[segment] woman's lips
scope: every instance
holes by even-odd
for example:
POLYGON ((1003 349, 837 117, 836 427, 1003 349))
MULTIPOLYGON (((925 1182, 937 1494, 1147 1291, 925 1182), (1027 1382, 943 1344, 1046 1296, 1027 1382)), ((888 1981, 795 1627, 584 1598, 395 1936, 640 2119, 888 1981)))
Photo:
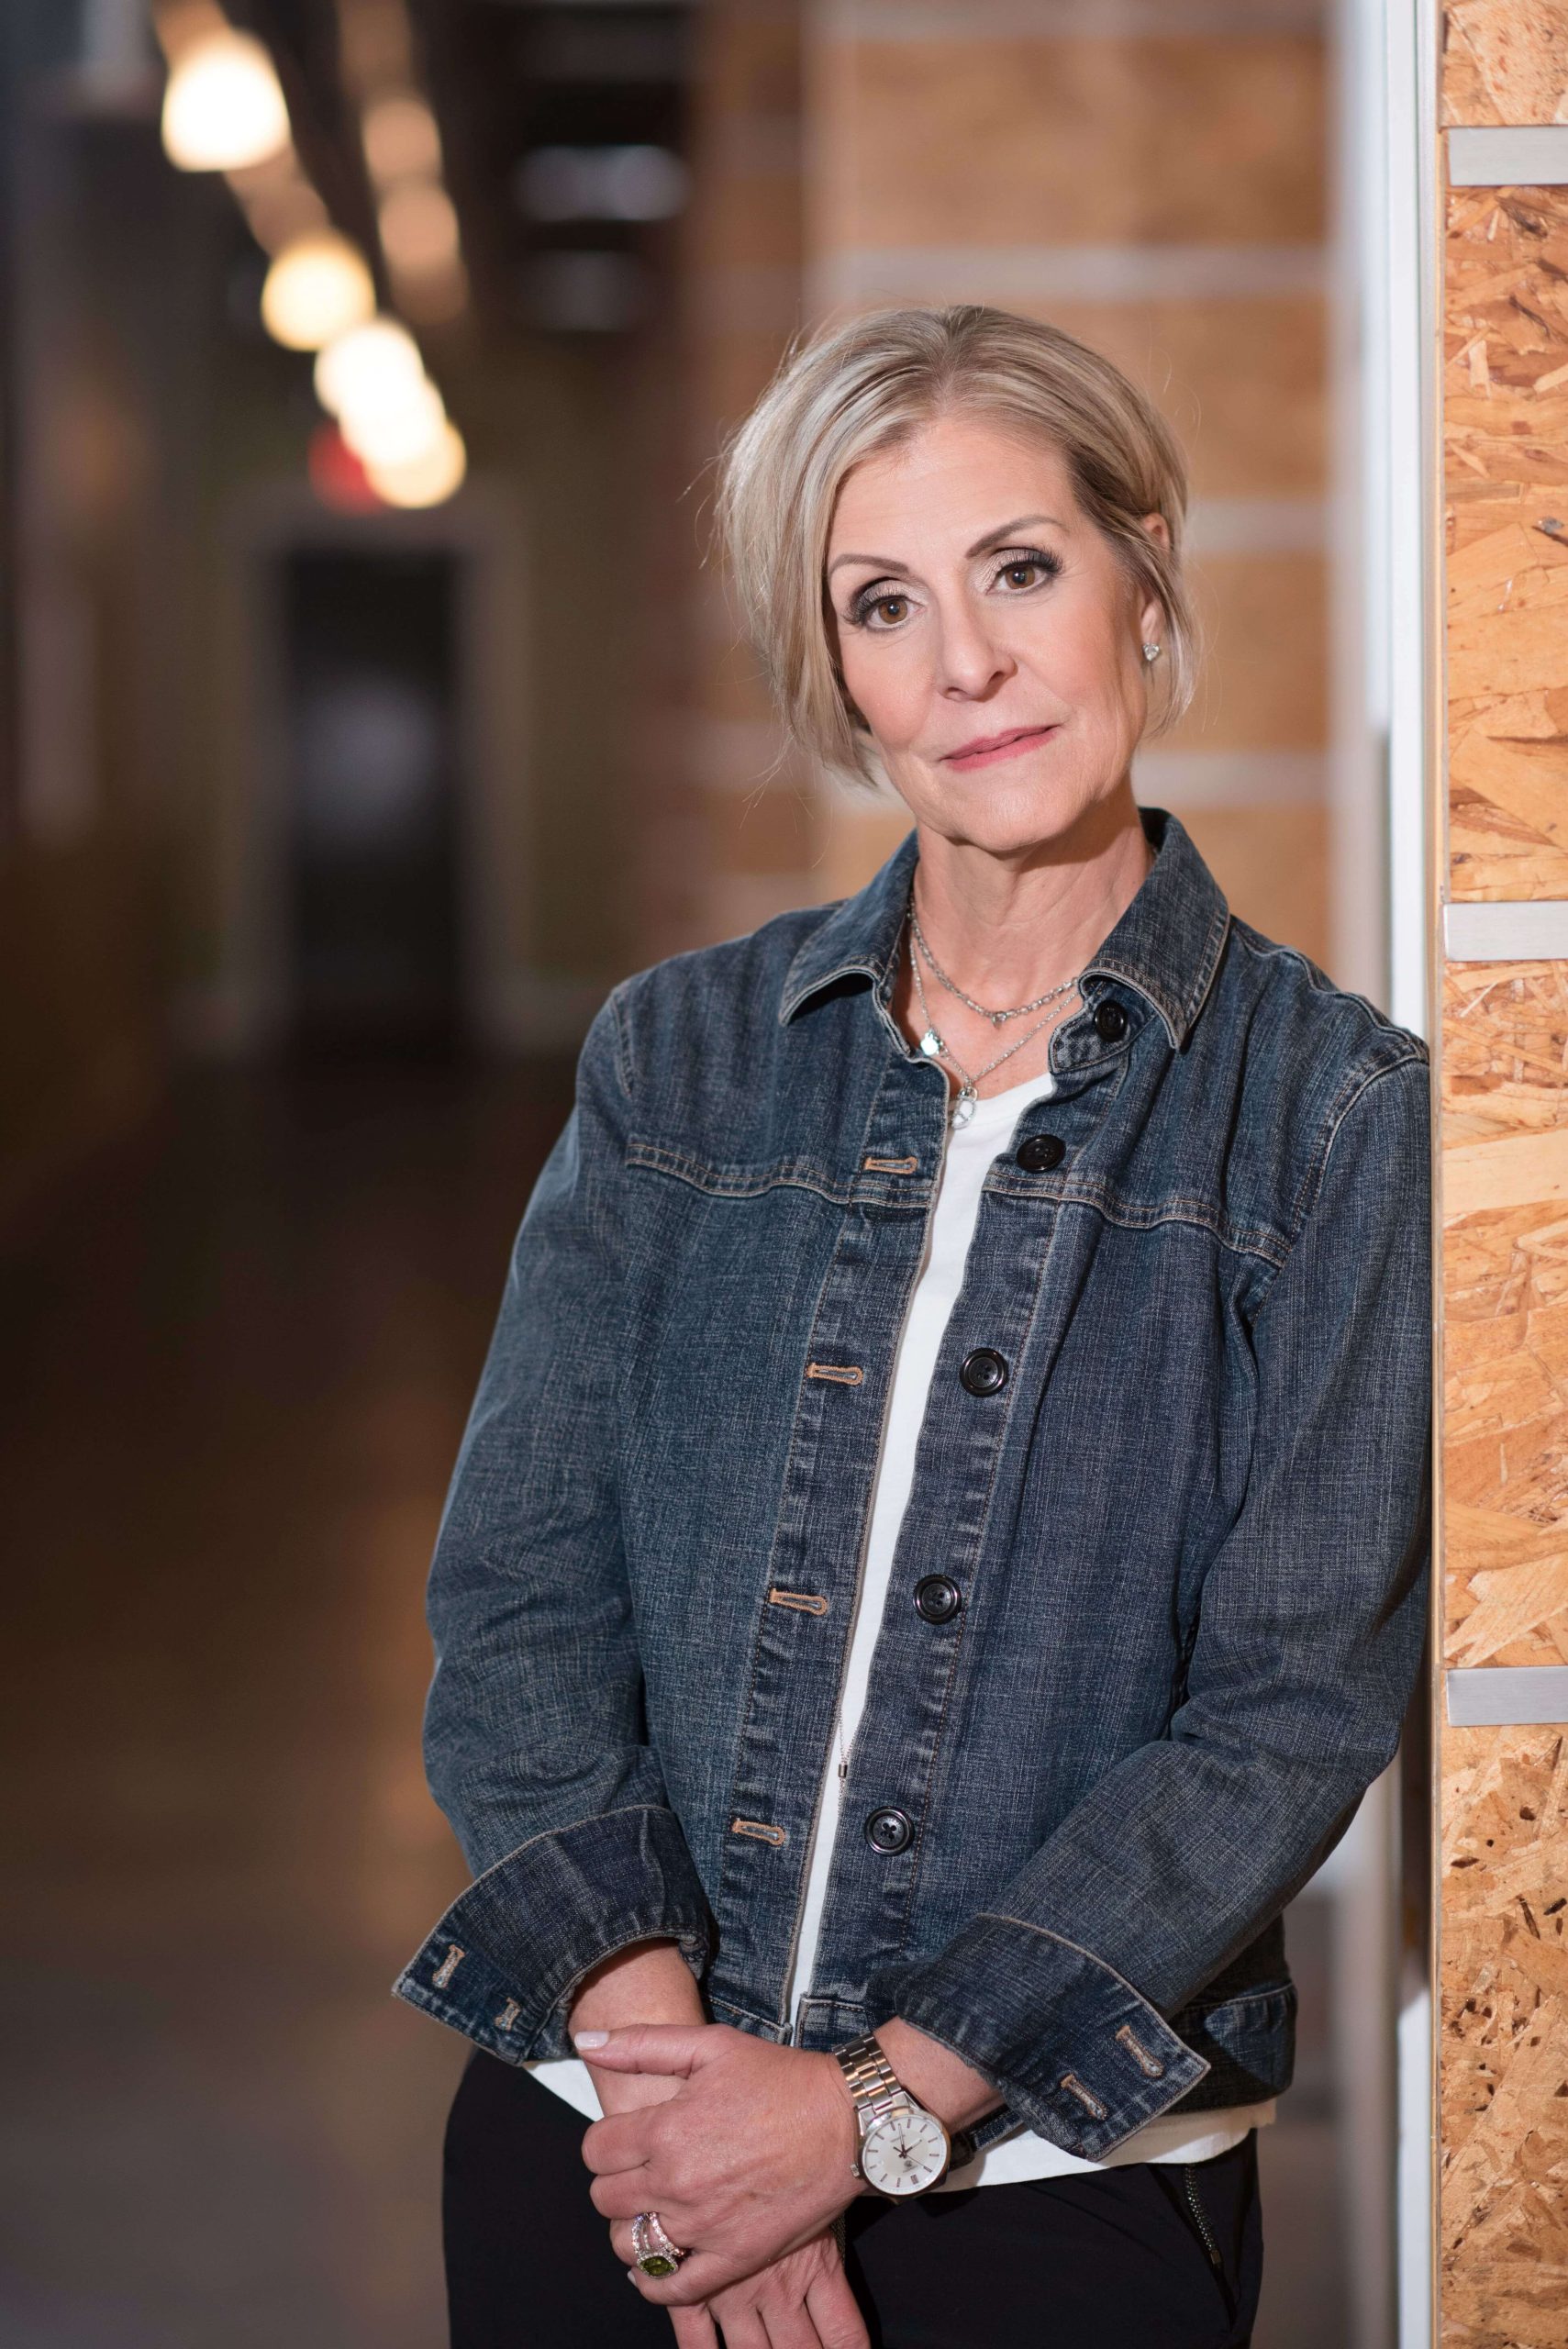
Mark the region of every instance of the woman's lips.
POLYGON ((969 771, 990 765, 1028 751, 1059 729, 1052 725, 1017 730, 958 752, 947 754, 943 762, 961 771, 969 771))

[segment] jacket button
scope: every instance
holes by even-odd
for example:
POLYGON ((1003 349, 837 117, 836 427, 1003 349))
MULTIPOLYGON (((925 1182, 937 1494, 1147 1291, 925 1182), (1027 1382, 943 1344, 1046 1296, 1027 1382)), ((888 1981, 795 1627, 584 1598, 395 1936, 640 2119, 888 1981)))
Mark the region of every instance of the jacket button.
POLYGON ((1060 1136, 1048 1132, 1032 1135, 1022 1142, 1016 1154, 1017 1163, 1025 1171, 1031 1173, 1043 1173, 1056 1166, 1065 1154, 1065 1146, 1060 1136))
POLYGON ((883 1853, 895 1853, 903 1850, 910 1841, 913 1830, 907 1815, 896 1808, 884 1807, 873 1811, 865 1821, 864 1832, 873 1848, 883 1853))
POLYGON ((934 1624, 947 1621, 960 1610, 962 1596, 958 1586, 949 1576, 933 1575, 921 1578, 915 1586, 913 1595, 915 1607, 923 1619, 934 1624))
POLYGON ((982 1347, 973 1350, 966 1355, 960 1368, 960 1381, 970 1394, 979 1397, 988 1397, 997 1392, 1006 1384, 1008 1375, 1008 1366, 1005 1358, 994 1349, 982 1347))
POLYGON ((1128 1026, 1128 1016, 1123 1008, 1114 1000, 1104 1000, 1096 1008, 1094 1014, 1094 1024, 1100 1038, 1108 1042, 1118 1041, 1125 1035, 1128 1026))

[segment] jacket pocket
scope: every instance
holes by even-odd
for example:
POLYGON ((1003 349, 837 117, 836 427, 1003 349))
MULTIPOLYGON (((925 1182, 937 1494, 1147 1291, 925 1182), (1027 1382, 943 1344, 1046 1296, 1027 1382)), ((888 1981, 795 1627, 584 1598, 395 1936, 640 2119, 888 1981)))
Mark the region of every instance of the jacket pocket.
POLYGON ((851 1204, 854 1186, 810 1156, 779 1157, 760 1162, 717 1162, 676 1145, 648 1137, 633 1135, 627 1141, 624 1163, 629 1168, 664 1175, 714 1198, 745 1200, 784 1186, 811 1191, 841 1206, 851 1204))

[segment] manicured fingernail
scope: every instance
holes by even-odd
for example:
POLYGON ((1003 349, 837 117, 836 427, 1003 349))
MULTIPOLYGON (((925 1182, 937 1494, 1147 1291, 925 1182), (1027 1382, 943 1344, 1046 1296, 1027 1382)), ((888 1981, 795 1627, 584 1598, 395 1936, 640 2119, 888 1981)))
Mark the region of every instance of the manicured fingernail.
POLYGON ((573 2045, 579 2049, 601 2046, 606 2043, 609 2034, 605 2030, 594 2031, 589 2030, 573 2034, 573 2045))

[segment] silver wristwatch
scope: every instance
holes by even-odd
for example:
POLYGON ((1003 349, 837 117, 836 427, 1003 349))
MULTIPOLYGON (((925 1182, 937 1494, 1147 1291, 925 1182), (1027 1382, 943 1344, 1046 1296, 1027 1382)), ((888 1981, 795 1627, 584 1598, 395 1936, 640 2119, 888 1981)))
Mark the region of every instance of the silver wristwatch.
POLYGON ((833 2051, 853 2098, 859 2131, 858 2155, 851 2163, 853 2173, 883 2196, 901 2199, 930 2189, 945 2176, 952 2157, 953 2143, 944 2123, 913 2098, 899 2081, 873 2033, 864 2034, 833 2051))

